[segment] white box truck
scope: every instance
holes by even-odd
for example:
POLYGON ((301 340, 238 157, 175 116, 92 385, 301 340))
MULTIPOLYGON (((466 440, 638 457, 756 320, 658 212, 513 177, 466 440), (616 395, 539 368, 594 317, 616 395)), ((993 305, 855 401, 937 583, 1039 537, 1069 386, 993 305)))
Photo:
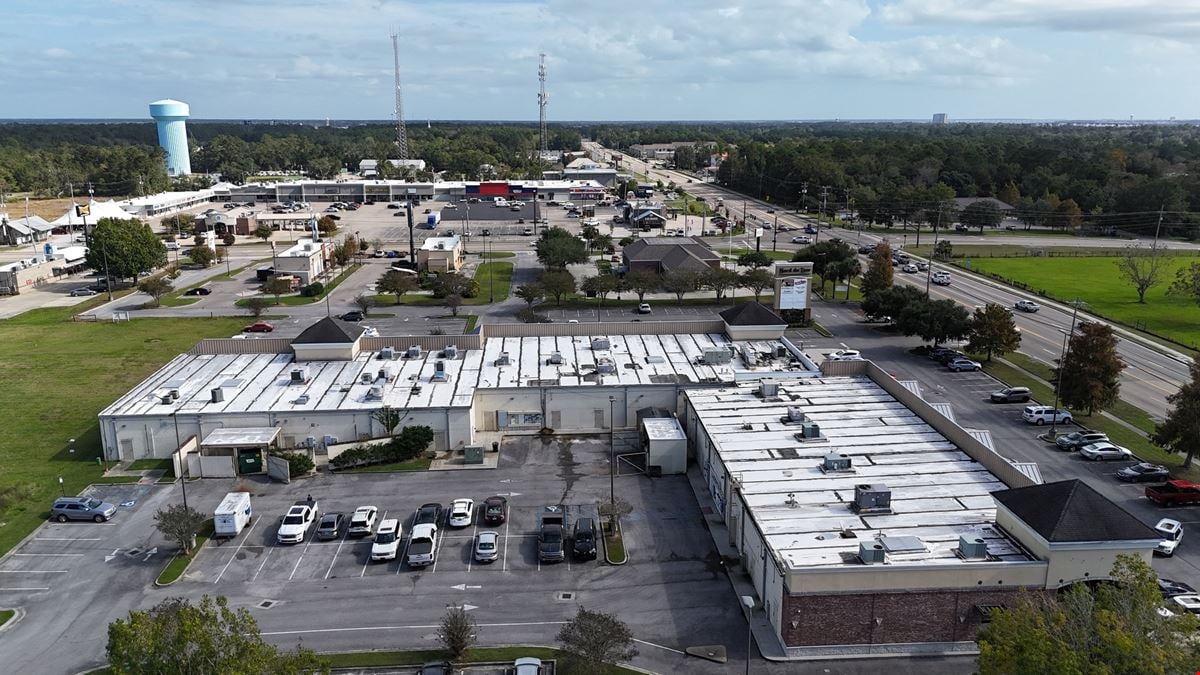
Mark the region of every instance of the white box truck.
POLYGON ((214 513, 214 537, 233 537, 240 533, 245 526, 250 523, 252 516, 250 494, 245 492, 231 492, 224 497, 214 513))

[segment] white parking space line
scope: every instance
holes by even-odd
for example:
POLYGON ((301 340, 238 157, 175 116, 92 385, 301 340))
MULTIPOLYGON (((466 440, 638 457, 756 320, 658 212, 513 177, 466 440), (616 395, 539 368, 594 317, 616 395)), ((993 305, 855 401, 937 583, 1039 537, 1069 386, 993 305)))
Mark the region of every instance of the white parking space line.
POLYGON ((104 538, 73 538, 61 537, 63 538, 55 537, 35 537, 32 541, 72 541, 70 542, 79 541, 102 541, 104 538))
POLYGON ((82 553, 12 553, 11 556, 38 557, 80 557, 86 555, 82 553))
MULTIPOLYGON (((368 550, 361 573, 360 571, 360 578, 365 577, 365 572, 367 568, 371 561, 371 555, 370 550, 368 550)), ((387 511, 385 510, 382 514, 382 516, 378 518, 377 523, 381 522, 386 519, 387 511)), ((369 540, 373 538, 375 534, 371 534, 367 539, 369 540)))
POLYGON ((502 571, 506 571, 507 559, 507 544, 509 536, 509 525, 510 521, 509 516, 509 508, 506 503, 503 550, 501 556, 502 558, 502 571))
MULTIPOLYGON (((436 624, 430 625, 401 625, 328 628, 265 632, 259 634, 265 636, 313 634, 341 632, 378 631, 408 629, 426 630, 440 627, 436 624)), ((566 625, 568 621, 546 621, 544 622, 518 622, 477 624, 478 627, 516 627, 566 625)))
POLYGON ((411 541, 411 531, 410 536, 406 539, 405 544, 403 550, 400 555, 399 559, 399 563, 396 574, 399 575, 403 569, 405 565, 407 558, 407 552, 409 545, 411 541))
POLYGON ((310 538, 306 542, 306 544, 292 571, 291 575, 289 575, 289 582, 293 579, 298 567, 312 542, 311 537, 315 537, 315 534, 306 533, 305 536, 310 538))
POLYGON ((50 587, 0 587, 0 592, 19 592, 42 591, 48 591, 50 587))
POLYGON ((436 573, 436 568, 439 561, 442 557, 442 553, 440 549, 441 545, 447 537, 440 532, 440 531, 435 534, 433 551, 434 549, 434 561, 431 569, 431 573, 436 573))
POLYGON ((476 536, 477 536, 479 514, 475 513, 472 524, 472 531, 470 549, 468 557, 467 571, 470 572, 472 568, 472 564, 474 559, 474 552, 476 536))
POLYGON ((257 577, 262 570, 270 554, 273 549, 272 547, 265 547, 267 552, 263 555, 263 559, 255 573, 252 577, 251 582, 255 581, 257 577))
POLYGON ((213 582, 214 584, 219 582, 225 572, 236 557, 242 548, 244 543, 261 519, 255 519, 242 537, 226 564, 213 582))
POLYGON ((328 569, 324 578, 328 579, 338 555, 346 539, 348 532, 344 533, 341 539, 338 543, 338 546, 336 551, 330 562, 328 569))
POLYGON ((70 570, 0 570, 0 574, 6 573, 17 574, 48 574, 65 573, 70 570))

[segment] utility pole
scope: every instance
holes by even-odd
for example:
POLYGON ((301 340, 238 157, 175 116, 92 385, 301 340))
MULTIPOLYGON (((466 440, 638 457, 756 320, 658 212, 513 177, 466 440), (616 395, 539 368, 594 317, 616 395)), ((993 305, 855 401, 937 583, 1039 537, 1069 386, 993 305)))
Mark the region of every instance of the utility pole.
MULTIPOLYGON (((933 269, 934 254, 932 252, 928 259, 929 263, 927 271, 927 276, 925 292, 927 299, 930 295, 931 287, 931 276, 933 269)), ((934 247, 935 252, 938 238, 938 233, 942 211, 940 202, 939 205, 937 216, 934 227, 934 236, 935 238, 934 247)))
POLYGON ((774 220, 773 233, 772 250, 774 253, 777 249, 777 238, 779 229, 778 220, 778 213, 776 213, 774 220))
POLYGON ((396 137, 395 141, 399 159, 409 159, 409 151, 407 135, 402 108, 402 96, 399 65, 398 33, 394 31, 391 35, 394 57, 394 113, 396 120, 396 137))
POLYGON ((1057 419, 1058 417, 1057 413, 1060 394, 1061 370, 1066 365, 1066 358, 1069 354, 1069 340, 1073 336, 1079 306, 1085 303, 1077 299, 1071 303, 1073 307, 1071 326, 1069 330, 1064 337, 1063 346, 1059 362, 1060 366, 1060 371, 1059 376, 1055 378, 1055 385, 1054 390, 1055 394, 1052 415, 1052 425, 1048 435, 1052 441, 1056 436, 1057 419))

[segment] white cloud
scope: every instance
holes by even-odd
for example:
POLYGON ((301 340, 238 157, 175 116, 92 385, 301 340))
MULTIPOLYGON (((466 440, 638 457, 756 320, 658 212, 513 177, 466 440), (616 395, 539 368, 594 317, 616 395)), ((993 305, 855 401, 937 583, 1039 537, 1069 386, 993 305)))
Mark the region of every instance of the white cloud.
POLYGON ((65 49, 57 47, 53 47, 43 50, 43 56, 48 59, 60 60, 72 58, 73 54, 69 51, 65 49))
POLYGON ((967 24, 991 28, 1008 27, 1041 28, 1066 32, 1105 32, 1167 36, 1195 40, 1200 30, 1200 5, 1191 0, 1068 0, 1055 2, 1048 0, 898 0, 880 8, 880 18, 892 23, 927 27, 932 24, 967 24))

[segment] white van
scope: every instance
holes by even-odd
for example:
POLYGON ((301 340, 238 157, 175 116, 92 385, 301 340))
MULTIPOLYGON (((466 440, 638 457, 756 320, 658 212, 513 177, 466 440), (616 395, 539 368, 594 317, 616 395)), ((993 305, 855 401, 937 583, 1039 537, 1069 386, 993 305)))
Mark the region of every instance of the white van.
POLYGON ((245 492, 231 492, 224 497, 214 513, 214 537, 233 537, 240 533, 245 526, 250 523, 252 516, 250 494, 245 492))

